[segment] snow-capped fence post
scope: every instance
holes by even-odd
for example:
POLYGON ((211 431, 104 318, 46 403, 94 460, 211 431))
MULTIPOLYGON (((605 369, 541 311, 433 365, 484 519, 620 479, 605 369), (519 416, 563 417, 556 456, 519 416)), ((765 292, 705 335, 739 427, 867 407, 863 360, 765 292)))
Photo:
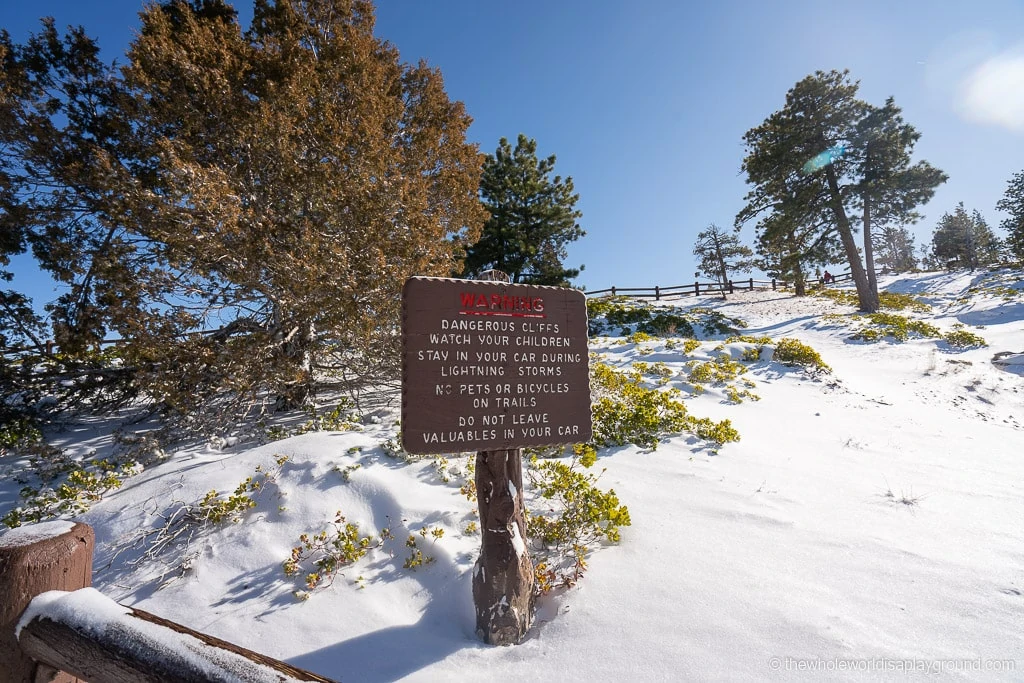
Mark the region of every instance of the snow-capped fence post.
POLYGON ((60 683, 72 683, 79 680, 36 661, 19 646, 16 630, 21 615, 34 597, 50 590, 74 590, 90 586, 95 532, 87 524, 57 521, 16 528, 0 536, 0 677, 13 683, 28 683, 45 680, 60 683))

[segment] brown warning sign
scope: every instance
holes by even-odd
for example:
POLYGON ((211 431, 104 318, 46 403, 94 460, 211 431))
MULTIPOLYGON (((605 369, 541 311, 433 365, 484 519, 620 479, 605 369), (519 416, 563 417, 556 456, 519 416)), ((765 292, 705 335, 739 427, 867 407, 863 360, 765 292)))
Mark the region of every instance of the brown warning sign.
POLYGON ((402 442, 406 452, 424 454, 493 450, 584 442, 592 437, 585 296, 579 291, 562 288, 468 280, 416 277, 406 281, 403 292, 402 442))

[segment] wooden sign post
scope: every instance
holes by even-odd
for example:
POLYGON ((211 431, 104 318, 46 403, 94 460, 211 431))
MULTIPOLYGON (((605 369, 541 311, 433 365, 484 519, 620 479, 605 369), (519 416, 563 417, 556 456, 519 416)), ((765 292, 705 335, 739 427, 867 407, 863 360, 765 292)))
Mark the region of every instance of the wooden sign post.
POLYGON ((490 644, 510 645, 520 641, 532 622, 534 598, 534 568, 529 556, 523 502, 521 447, 587 442, 592 437, 585 296, 572 289, 465 280, 415 277, 406 282, 403 293, 402 439, 405 450, 416 455, 477 451, 476 480, 482 543, 472 580, 478 636, 490 644))

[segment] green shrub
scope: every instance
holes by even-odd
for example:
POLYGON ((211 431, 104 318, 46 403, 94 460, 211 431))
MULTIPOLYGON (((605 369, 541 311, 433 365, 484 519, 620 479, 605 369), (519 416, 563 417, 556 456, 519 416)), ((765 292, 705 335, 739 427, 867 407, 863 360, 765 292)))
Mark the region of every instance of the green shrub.
POLYGON ((637 344, 644 342, 654 341, 656 339, 647 333, 642 331, 637 331, 626 338, 627 342, 637 344))
POLYGON ((647 376, 654 378, 660 385, 666 384, 675 373, 666 363, 662 362, 649 363, 642 361, 634 361, 632 365, 633 370, 647 376))
POLYGON ((538 498, 526 516, 528 537, 535 548, 534 557, 538 592, 545 593, 558 586, 570 586, 580 579, 586 567, 586 559, 593 544, 603 542, 617 543, 620 539, 620 529, 631 524, 628 508, 621 504, 614 490, 602 491, 596 487, 599 477, 578 469, 577 465, 590 466, 597 457, 591 447, 581 446, 574 449, 574 456, 569 464, 559 460, 543 460, 532 458, 527 471, 533 490, 538 498))
POLYGON ((917 312, 923 313, 927 313, 931 311, 932 307, 921 299, 904 294, 883 291, 879 293, 879 299, 880 307, 889 310, 901 310, 910 309, 917 312))
POLYGON ((284 575, 291 577, 299 573, 304 565, 311 566, 305 577, 306 588, 311 591, 318 587, 331 585, 336 575, 342 567, 351 565, 363 557, 374 547, 379 547, 381 542, 376 540, 371 536, 361 536, 357 526, 347 521, 339 510, 331 527, 313 535, 303 534, 299 537, 300 545, 292 549, 291 557, 283 563, 284 575))
POLYGON ((342 399, 335 407, 322 414, 317 414, 314 407, 310 419, 293 429, 275 425, 265 430, 265 438, 271 442, 312 432, 325 431, 358 431, 363 428, 359 423, 359 417, 354 411, 354 403, 348 399, 342 399))
POLYGON ((199 515, 203 520, 214 524, 218 524, 228 520, 236 522, 250 509, 256 507, 256 501, 250 494, 259 490, 258 485, 250 478, 248 478, 235 489, 234 493, 225 497, 221 497, 216 490, 210 490, 198 504, 199 515))
POLYGON ((709 361, 691 361, 685 365, 689 371, 689 383, 694 384, 724 384, 736 379, 748 370, 746 366, 726 356, 719 356, 709 361))
POLYGON ((38 421, 28 416, 13 416, 0 425, 0 449, 15 449, 23 446, 37 443, 42 440, 42 433, 38 421))
POLYGON ((920 320, 909 319, 900 315, 878 312, 864 316, 873 327, 864 327, 853 335, 854 339, 869 341, 877 341, 883 338, 890 337, 900 342, 907 341, 911 335, 921 338, 940 338, 943 333, 935 326, 920 320))
MULTIPOLYGON (((591 385, 596 397, 592 407, 593 421, 593 444, 599 447, 634 444, 644 448, 656 449, 663 434, 690 432, 718 447, 727 442, 739 440, 739 435, 729 427, 711 431, 704 426, 706 420, 698 420, 689 415, 685 406, 679 399, 681 393, 676 389, 659 390, 644 386, 642 374, 636 371, 619 372, 602 363, 591 365, 591 385), (712 434, 710 439, 701 434, 712 434)), ((727 425, 727 420, 720 424, 727 425)))
POLYGON ((729 442, 738 442, 740 439, 740 434, 732 425, 730 420, 726 419, 719 422, 715 422, 708 418, 691 418, 689 420, 688 429, 699 438, 719 446, 729 442))
POLYGON ((683 315, 664 312, 658 312, 648 320, 641 323, 637 329, 658 336, 672 336, 695 337, 695 331, 692 321, 683 315))
POLYGON ((772 343, 772 339, 768 336, 764 335, 760 336, 746 335, 736 335, 727 338, 724 343, 746 343, 758 345, 763 347, 772 343))
POLYGON ((191 512, 199 524, 207 523, 218 524, 226 522, 239 522, 244 514, 257 505, 256 499, 268 483, 274 482, 289 457, 281 455, 276 457, 276 468, 270 471, 265 470, 262 465, 257 465, 253 476, 248 477, 238 485, 232 494, 223 496, 215 490, 210 490, 191 512))
MULTIPOLYGON (((418 568, 431 564, 435 561, 434 557, 425 555, 419 547, 414 535, 410 535, 406 542, 406 546, 410 549, 410 553, 404 562, 403 567, 414 571, 418 568)), ((443 528, 436 527, 429 531, 435 542, 441 538, 444 534, 443 528)), ((428 533, 428 529, 425 525, 419 532, 422 537, 426 539, 428 533)))
POLYGON ((747 323, 740 319, 728 316, 718 311, 702 307, 695 307, 689 311, 691 315, 699 316, 699 321, 706 335, 712 334, 725 335, 733 335, 737 334, 739 329, 747 328, 747 323))
POLYGON ((725 334, 735 334, 738 329, 747 326, 742 320, 729 317, 715 310, 699 307, 691 309, 653 307, 650 303, 632 301, 621 297, 597 299, 588 299, 589 334, 593 336, 612 330, 618 331, 621 336, 627 336, 636 331, 655 337, 680 336, 693 338, 697 336, 697 327, 702 328, 704 335, 725 334))
POLYGON ((988 347, 987 343, 982 337, 967 330, 961 323, 956 323, 952 331, 943 335, 943 339, 952 347, 963 349, 971 348, 988 347))
MULTIPOLYGON (((926 313, 931 311, 931 306, 919 298, 904 294, 884 291, 880 291, 879 296, 879 304, 881 308, 889 310, 903 310, 910 309, 917 312, 926 313)), ((859 298, 855 290, 822 289, 814 292, 814 296, 821 298, 827 298, 839 304, 857 307, 860 303, 859 298)))
POLYGON ((811 347, 795 339, 789 338, 783 338, 776 343, 773 359, 784 364, 794 366, 800 366, 813 371, 830 372, 831 368, 826 364, 818 353, 811 347))
POLYGON ((759 401, 761 396, 759 396, 748 389, 739 389, 734 386, 728 386, 725 390, 728 399, 733 403, 740 404, 746 399, 749 399, 753 401, 759 401))
MULTIPOLYGON (((63 481, 54 487, 46 484, 38 487, 26 486, 20 490, 21 504, 10 511, 0 519, 0 523, 10 528, 16 528, 25 523, 35 523, 59 517, 81 514, 100 501, 107 492, 121 487, 126 479, 138 473, 139 469, 134 461, 121 462, 104 459, 93 459, 80 463, 70 463, 59 467, 57 472, 43 473, 44 479, 48 473, 56 478, 63 474, 63 481)), ((62 453, 56 449, 46 447, 51 451, 62 453)))
POLYGON ((813 295, 820 298, 826 298, 831 300, 840 305, 859 306, 859 300, 855 291, 849 290, 842 290, 830 288, 814 290, 813 295))
POLYGON ((676 399, 678 390, 661 391, 643 386, 643 378, 639 372, 621 373, 602 363, 597 363, 591 367, 592 386, 597 396, 592 408, 594 430, 593 439, 598 446, 635 444, 647 448, 657 448, 660 434, 680 432, 686 428, 686 407, 676 399))

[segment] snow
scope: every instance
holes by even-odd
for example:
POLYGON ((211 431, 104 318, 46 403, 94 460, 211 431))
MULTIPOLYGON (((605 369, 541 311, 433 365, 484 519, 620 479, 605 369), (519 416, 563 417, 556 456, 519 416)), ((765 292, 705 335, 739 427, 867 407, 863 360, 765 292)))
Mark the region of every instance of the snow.
MULTIPOLYGON (((429 458, 408 463, 387 455, 379 444, 394 436, 397 413, 377 412, 358 431, 311 433, 255 448, 225 443, 224 450, 182 449, 138 475, 81 518, 97 529, 96 587, 106 596, 335 679, 368 681, 529 680, 865 680, 913 671, 971 680, 1020 679, 1024 670, 1024 377, 1018 370, 1024 350, 1024 302, 967 290, 983 281, 984 273, 957 272, 882 277, 880 286, 922 297, 935 307, 929 314, 913 314, 947 331, 958 321, 986 339, 990 346, 958 352, 935 340, 865 343, 850 340, 850 329, 820 316, 854 311, 827 300, 772 292, 737 293, 726 301, 693 297, 665 304, 710 306, 749 322, 745 334, 795 337, 815 348, 834 371, 817 377, 762 359, 748 375, 762 400, 730 405, 716 389, 685 399, 692 414, 731 421, 743 438, 713 453, 685 434, 667 439, 654 452, 628 446, 599 453, 600 487, 613 488, 632 519, 619 544, 597 549, 577 587, 539 599, 535 624, 523 644, 503 649, 484 645, 476 638, 470 583, 480 535, 464 533, 477 507, 459 493, 460 479, 444 482, 429 458), (278 455, 290 457, 244 520, 192 540, 187 569, 152 561, 130 566, 138 551, 112 555, 141 529, 152 526, 174 501, 196 501, 208 490, 231 491, 259 465, 270 468, 278 455), (280 568, 301 535, 327 529, 339 510, 366 535, 388 527, 395 537, 299 601, 304 580, 285 577, 280 568), (404 570, 409 535, 432 563, 404 570), (445 531, 440 539, 418 533, 425 528, 445 531), (338 472, 357 464, 347 480, 338 472)), ((625 345, 604 337, 591 346, 616 366, 661 360, 677 371, 691 358, 659 341, 625 345)), ((719 340, 710 340, 690 357, 709 357, 719 340)))
POLYGON ((19 637, 23 628, 35 618, 46 619, 69 626, 75 631, 100 639, 112 651, 131 652, 132 657, 153 658, 149 670, 154 672, 173 671, 190 680, 244 681, 252 683, 283 683, 300 680, 285 676, 278 671, 230 651, 208 645, 195 637, 132 616, 133 611, 120 605, 93 588, 84 588, 73 592, 51 591, 35 597, 20 620, 16 632, 19 637))
POLYGON ((73 522, 65 520, 54 520, 8 530, 0 534, 0 548, 10 548, 27 546, 45 540, 55 538, 71 531, 74 526, 73 522))
POLYGON ((524 540, 520 534, 518 524, 514 521, 509 524, 508 532, 510 533, 510 540, 517 557, 522 557, 527 553, 527 549, 524 540))
POLYGON ((22 615, 16 628, 16 635, 20 637, 21 630, 35 618, 45 618, 56 622, 79 625, 83 633, 93 636, 103 635, 108 625, 131 613, 130 609, 120 605, 106 597, 94 588, 85 588, 75 592, 51 591, 40 594, 33 599, 22 615))

